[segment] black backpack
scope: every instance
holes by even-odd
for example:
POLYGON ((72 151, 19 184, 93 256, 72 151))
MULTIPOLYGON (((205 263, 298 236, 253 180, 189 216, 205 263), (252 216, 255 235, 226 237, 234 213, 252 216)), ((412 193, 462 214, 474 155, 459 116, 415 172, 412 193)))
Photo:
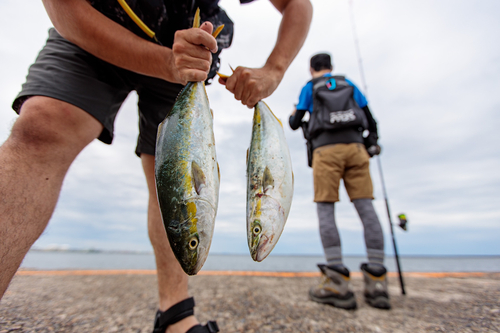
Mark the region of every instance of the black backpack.
POLYGON ((358 105, 353 97, 354 88, 346 81, 344 76, 334 76, 330 77, 321 77, 312 80, 313 86, 313 111, 309 120, 307 134, 309 140, 313 139, 319 134, 324 131, 332 131, 341 130, 349 128, 356 128, 361 131, 368 129, 368 122, 364 111, 358 105))

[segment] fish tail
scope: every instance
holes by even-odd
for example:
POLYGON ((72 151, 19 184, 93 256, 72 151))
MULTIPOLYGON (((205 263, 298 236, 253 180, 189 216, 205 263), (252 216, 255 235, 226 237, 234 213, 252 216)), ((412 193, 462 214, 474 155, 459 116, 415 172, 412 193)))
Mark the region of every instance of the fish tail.
POLYGON ((218 26, 212 34, 212 35, 215 39, 223 29, 224 28, 224 24, 223 24, 219 26, 218 26))
POLYGON ((193 28, 199 28, 200 26, 200 10, 201 9, 197 8, 194 18, 193 23, 193 28))

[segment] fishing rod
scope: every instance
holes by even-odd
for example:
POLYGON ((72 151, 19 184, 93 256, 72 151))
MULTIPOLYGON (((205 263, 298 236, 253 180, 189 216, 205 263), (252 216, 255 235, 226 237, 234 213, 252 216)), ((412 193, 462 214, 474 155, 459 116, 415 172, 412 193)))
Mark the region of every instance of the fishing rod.
MULTIPOLYGON (((377 155, 378 167, 381 180, 387 213, 389 221, 396 262, 399 278, 402 294, 404 295, 406 294, 404 284, 397 248, 389 206, 383 175, 381 162, 380 155, 377 155)), ((362 59, 359 45, 359 41, 357 36, 354 15, 353 4, 353 0, 349 0, 349 5, 351 21, 351 25, 355 47, 358 61, 358 65, 365 95, 367 97, 367 86, 364 74, 362 59)), ((406 225, 407 221, 404 213, 399 215, 400 222, 399 226, 406 231, 406 225)))
MULTIPOLYGON (((400 264, 394 232, 393 225, 390 212, 389 204, 384 181, 381 162, 380 155, 377 155, 377 159, 379 172, 384 196, 387 213, 389 221, 392 239, 397 267, 402 294, 405 295, 406 293, 405 291, 403 278, 400 264)), ((403 213, 399 216, 400 220, 400 227, 406 230, 406 218, 403 213)))

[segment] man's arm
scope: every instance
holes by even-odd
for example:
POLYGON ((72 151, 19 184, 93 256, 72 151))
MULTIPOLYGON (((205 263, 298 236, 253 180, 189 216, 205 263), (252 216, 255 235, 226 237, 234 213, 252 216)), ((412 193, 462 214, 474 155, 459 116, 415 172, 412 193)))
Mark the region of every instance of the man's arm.
POLYGON ((302 119, 307 111, 313 112, 311 107, 312 103, 312 93, 313 85, 311 80, 302 88, 299 98, 298 104, 296 104, 294 110, 291 115, 289 119, 289 124, 293 131, 302 126, 302 119))
POLYGON ((289 66, 301 48, 306 38, 310 25, 312 17, 312 6, 309 0, 270 0, 275 7, 282 13, 282 18, 278 34, 277 41, 274 48, 263 67, 257 69, 242 67, 238 67, 230 77, 226 79, 219 79, 220 84, 225 84, 227 89, 234 94, 235 98, 249 107, 253 107, 260 100, 271 95, 277 88, 289 66))
POLYGON ((211 23, 207 22, 202 25, 201 29, 191 29, 178 31, 175 36, 174 44, 172 49, 158 45, 141 38, 97 11, 85 0, 42 0, 48 14, 58 32, 66 39, 99 58, 122 68, 146 75, 157 77, 172 82, 184 84, 190 81, 205 81, 211 62, 211 54, 209 50, 216 51, 218 46, 215 40, 210 34, 213 28, 211 23))
POLYGON ((373 117, 368 105, 367 105, 362 108, 367 118, 368 124, 368 131, 371 133, 373 133, 378 136, 377 123, 375 119, 373 117))
POLYGON ((295 130, 301 127, 303 117, 307 111, 305 110, 297 110, 296 108, 294 112, 293 112, 289 118, 289 124, 292 130, 295 130))

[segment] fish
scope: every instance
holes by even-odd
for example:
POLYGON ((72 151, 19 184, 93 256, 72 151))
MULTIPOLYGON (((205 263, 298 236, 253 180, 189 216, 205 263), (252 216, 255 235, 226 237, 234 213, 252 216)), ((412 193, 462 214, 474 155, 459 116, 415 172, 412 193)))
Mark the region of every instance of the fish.
POLYGON ((277 243, 284 229, 289 213, 293 197, 294 178, 289 150, 281 121, 277 118, 265 102, 261 101, 256 104, 254 110, 250 148, 247 151, 247 199, 246 220, 248 244, 251 256, 254 261, 261 262, 269 255, 277 243))
MULTIPOLYGON (((189 275, 195 275, 200 271, 208 256, 213 235, 219 200, 220 171, 217 159, 213 126, 213 113, 209 106, 209 102, 204 82, 189 82, 179 94, 171 110, 163 121, 158 126, 155 157, 155 172, 157 196, 162 219, 169 242, 173 252, 184 272, 189 275)), ((194 21, 194 27, 199 27, 199 10, 194 21)))
POLYGON ((162 218, 171 248, 184 271, 189 275, 195 275, 202 267, 208 255, 213 234, 218 206, 219 196, 220 172, 217 160, 212 116, 203 82, 189 82, 179 95, 171 111, 158 128, 155 158, 155 171, 157 195, 162 218))

